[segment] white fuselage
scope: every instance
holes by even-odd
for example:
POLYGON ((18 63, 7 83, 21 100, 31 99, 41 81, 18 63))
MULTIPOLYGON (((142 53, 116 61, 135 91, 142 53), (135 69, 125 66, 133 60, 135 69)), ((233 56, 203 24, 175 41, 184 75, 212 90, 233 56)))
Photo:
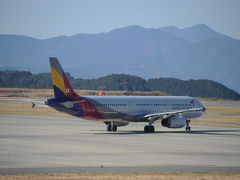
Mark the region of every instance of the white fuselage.
MULTIPOLYGON (((102 113, 106 113, 117 112, 132 115, 151 114, 165 112, 169 112, 179 110, 198 108, 203 108, 203 106, 201 102, 195 98, 184 96, 86 96, 86 97, 89 101, 94 100, 93 105, 102 113)), ((187 118, 193 118, 200 117, 205 112, 189 112, 182 115, 186 117, 187 118)))

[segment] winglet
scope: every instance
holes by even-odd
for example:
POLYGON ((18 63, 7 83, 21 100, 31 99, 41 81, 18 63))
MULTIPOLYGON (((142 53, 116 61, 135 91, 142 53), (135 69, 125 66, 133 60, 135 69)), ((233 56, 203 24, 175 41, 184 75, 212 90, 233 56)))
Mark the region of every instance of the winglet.
POLYGON ((60 64, 59 63, 58 59, 55 57, 50 57, 50 64, 51 68, 52 80, 54 91, 55 97, 58 98, 72 97, 77 96, 75 92, 73 90, 62 68, 60 64))

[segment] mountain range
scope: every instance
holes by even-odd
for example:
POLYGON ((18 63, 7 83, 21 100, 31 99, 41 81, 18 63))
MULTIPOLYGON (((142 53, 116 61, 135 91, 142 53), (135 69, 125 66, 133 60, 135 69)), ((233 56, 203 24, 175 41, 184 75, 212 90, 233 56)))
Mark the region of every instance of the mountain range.
POLYGON ((50 71, 48 58, 51 56, 58 57, 65 70, 69 72, 76 78, 96 78, 114 73, 123 73, 135 75, 145 78, 145 79, 163 77, 172 77, 182 79, 207 79, 219 82, 234 90, 240 92, 240 85, 239 81, 240 75, 240 40, 219 33, 204 24, 200 24, 183 29, 180 29, 173 26, 158 28, 146 28, 139 26, 131 26, 115 29, 109 32, 96 34, 79 34, 72 36, 61 36, 42 40, 20 35, 0 35, 0 70, 21 70, 30 71, 33 73, 48 72, 50 71))

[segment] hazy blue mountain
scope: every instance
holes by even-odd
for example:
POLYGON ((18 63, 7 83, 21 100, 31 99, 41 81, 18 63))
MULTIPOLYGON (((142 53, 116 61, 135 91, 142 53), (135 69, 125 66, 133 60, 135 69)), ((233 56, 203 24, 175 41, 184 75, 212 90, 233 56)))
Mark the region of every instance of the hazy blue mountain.
POLYGON ((180 37, 185 39, 191 42, 198 42, 209 39, 210 38, 214 38, 218 37, 223 38, 221 37, 226 37, 228 36, 219 33, 215 31, 206 25, 204 24, 201 24, 182 29, 176 28, 178 27, 170 26, 159 28, 160 31, 167 32, 177 37, 180 37))
POLYGON ((123 73, 136 75, 146 79, 158 77, 171 77, 183 79, 207 79, 219 82, 231 88, 240 92, 240 85, 239 81, 240 73, 240 41, 219 33, 204 25, 197 25, 192 27, 183 29, 179 29, 175 27, 168 27, 153 29, 149 29, 138 26, 132 26, 116 29, 106 33, 94 34, 79 34, 69 37, 63 36, 40 40, 24 36, 10 35, 0 35, 0 70, 12 69, 30 71, 34 73, 46 72, 50 72, 48 56, 54 56, 58 57, 65 70, 71 73, 74 77, 89 78, 95 78, 114 73, 123 73))

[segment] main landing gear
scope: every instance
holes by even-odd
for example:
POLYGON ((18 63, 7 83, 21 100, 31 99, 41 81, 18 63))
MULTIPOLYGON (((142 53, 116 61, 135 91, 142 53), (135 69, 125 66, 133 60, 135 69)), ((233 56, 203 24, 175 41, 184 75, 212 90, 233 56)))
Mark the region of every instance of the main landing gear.
POLYGON ((189 126, 190 120, 186 120, 186 131, 190 131, 189 132, 191 131, 191 127, 189 126))
POLYGON ((154 126, 150 125, 146 125, 144 128, 144 132, 147 133, 154 133, 155 131, 155 130, 154 126))
POLYGON ((154 116, 153 118, 151 117, 149 118, 148 119, 149 125, 146 125, 144 128, 144 132, 147 133, 154 133, 155 131, 155 129, 153 125, 151 124, 153 124, 155 120, 157 120, 154 116))
POLYGON ((112 121, 109 125, 108 123, 107 130, 107 131, 111 131, 116 132, 117 130, 117 125, 115 125, 112 121))

